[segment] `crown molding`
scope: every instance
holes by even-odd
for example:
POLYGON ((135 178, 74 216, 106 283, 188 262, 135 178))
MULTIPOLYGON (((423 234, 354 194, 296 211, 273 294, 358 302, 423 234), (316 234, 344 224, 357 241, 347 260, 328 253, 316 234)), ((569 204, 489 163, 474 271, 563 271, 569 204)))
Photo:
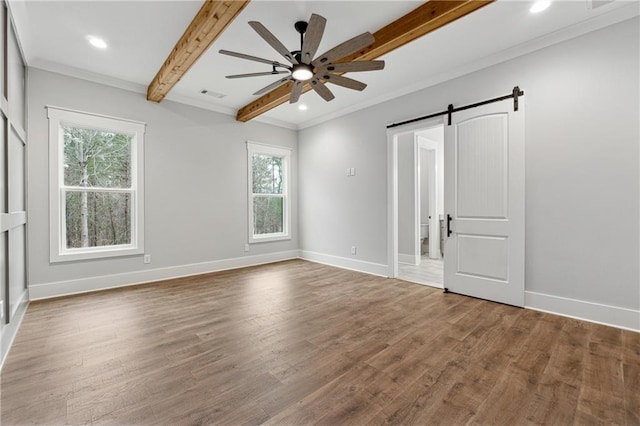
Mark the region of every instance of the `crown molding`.
MULTIPOLYGON (((34 68, 104 85, 144 95, 146 96, 148 86, 86 70, 39 58, 33 58, 30 62, 30 68, 34 68)), ((218 105, 212 104, 206 101, 174 93, 169 93, 165 98, 165 100, 203 109, 234 117, 236 113, 235 109, 218 105)), ((293 130, 297 130, 297 125, 266 117, 262 117, 253 121, 285 128, 293 130)))

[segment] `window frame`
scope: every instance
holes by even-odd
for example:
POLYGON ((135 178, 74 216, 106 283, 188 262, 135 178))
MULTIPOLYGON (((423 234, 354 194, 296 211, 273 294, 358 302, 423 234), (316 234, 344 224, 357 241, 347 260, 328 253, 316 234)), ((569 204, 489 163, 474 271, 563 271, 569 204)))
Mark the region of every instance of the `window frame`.
POLYGON ((49 122, 49 172, 50 190, 49 197, 50 219, 50 263, 144 254, 144 139, 146 123, 47 105, 47 114, 49 122), (88 192, 109 193, 130 193, 131 212, 131 244, 75 248, 66 248, 66 192, 79 192, 64 184, 64 137, 63 126, 76 126, 84 128, 122 133, 131 135, 131 177, 130 188, 112 188, 90 187, 88 192))
POLYGON ((291 220, 290 195, 290 187, 291 149, 289 148, 247 141, 247 173, 248 179, 247 183, 248 193, 248 239, 249 243, 257 243, 287 240, 291 240, 290 224, 291 220), (283 177, 282 194, 253 194, 253 154, 260 154, 283 158, 283 177), (283 231, 278 233, 264 234, 255 234, 254 229, 254 199, 256 195, 259 197, 277 197, 283 199, 283 231))

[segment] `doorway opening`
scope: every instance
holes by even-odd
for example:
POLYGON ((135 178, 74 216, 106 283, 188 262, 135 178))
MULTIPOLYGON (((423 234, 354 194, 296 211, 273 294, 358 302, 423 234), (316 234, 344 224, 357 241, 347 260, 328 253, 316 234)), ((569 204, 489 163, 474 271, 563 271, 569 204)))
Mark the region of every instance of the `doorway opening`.
POLYGON ((390 275, 411 282, 443 288, 444 244, 443 226, 444 220, 444 124, 441 119, 420 123, 419 127, 404 128, 389 134, 392 163, 391 165, 393 186, 391 192, 395 198, 392 203, 394 223, 390 225, 392 246, 390 275))

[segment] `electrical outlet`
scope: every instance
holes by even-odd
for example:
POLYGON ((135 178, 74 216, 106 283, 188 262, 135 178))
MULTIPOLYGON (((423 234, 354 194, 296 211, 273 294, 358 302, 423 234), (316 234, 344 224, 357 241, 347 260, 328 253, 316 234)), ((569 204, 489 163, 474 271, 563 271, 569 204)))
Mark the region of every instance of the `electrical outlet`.
POLYGON ((350 174, 351 176, 350 171, 352 169, 348 168, 346 170, 346 176, 350 176, 350 174))
POLYGON ((351 255, 356 255, 357 253, 357 248, 356 246, 352 246, 351 249, 351 255))
POLYGON ((143 263, 146 264, 150 264, 151 262, 151 255, 149 254, 145 254, 143 258, 143 263))
POLYGON ((356 169, 354 168, 350 168, 350 174, 351 176, 355 176, 356 174, 356 169))
POLYGON ((245 252, 249 252, 250 250, 250 246, 249 244, 245 244, 244 246, 244 250, 245 252))

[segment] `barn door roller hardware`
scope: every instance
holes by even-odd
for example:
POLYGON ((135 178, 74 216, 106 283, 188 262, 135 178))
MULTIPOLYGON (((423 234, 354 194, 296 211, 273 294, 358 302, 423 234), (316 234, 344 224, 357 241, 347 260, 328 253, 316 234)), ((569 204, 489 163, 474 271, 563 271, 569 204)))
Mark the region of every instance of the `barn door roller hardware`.
POLYGON ((416 118, 388 125, 387 128, 392 128, 440 116, 447 115, 448 119, 447 118, 448 125, 451 125, 451 118, 453 113, 469 109, 504 100, 513 98, 514 102, 514 111, 518 111, 519 105, 519 97, 524 95, 524 91, 520 90, 519 86, 515 86, 513 89, 511 94, 479 102, 472 104, 459 107, 454 107, 453 104, 449 104, 447 110, 416 118))

